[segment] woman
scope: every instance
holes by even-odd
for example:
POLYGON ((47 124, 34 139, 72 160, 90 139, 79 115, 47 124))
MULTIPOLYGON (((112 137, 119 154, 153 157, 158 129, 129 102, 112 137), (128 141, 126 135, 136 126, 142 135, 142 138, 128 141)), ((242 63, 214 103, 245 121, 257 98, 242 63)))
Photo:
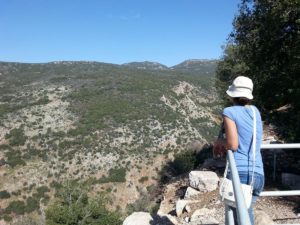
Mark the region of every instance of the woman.
MULTIPOLYGON (((263 188, 264 184, 264 175, 262 159, 260 149, 262 138, 262 123, 260 113, 254 105, 256 116, 256 142, 255 161, 253 161, 252 145, 253 129, 253 113, 250 105, 253 98, 252 92, 253 90, 253 81, 247 77, 239 76, 233 82, 226 92, 231 99, 233 106, 225 108, 223 111, 223 119, 226 137, 226 149, 233 150, 235 160, 241 183, 250 184, 252 179, 253 171, 253 165, 254 167, 254 176, 252 204, 248 211, 252 225, 254 223, 254 219, 252 207, 263 188)), ((231 179, 231 175, 229 171, 228 178, 231 179)), ((234 209, 235 219, 236 217, 236 213, 234 209)))

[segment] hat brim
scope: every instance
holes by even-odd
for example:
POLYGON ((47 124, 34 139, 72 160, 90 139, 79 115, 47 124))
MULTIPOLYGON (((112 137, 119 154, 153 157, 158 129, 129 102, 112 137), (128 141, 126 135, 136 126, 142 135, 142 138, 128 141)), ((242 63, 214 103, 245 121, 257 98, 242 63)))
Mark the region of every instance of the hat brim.
POLYGON ((240 97, 244 97, 251 100, 253 99, 253 96, 250 90, 245 89, 241 90, 235 89, 237 88, 235 88, 231 86, 233 85, 229 86, 228 90, 226 91, 227 95, 233 98, 240 97))

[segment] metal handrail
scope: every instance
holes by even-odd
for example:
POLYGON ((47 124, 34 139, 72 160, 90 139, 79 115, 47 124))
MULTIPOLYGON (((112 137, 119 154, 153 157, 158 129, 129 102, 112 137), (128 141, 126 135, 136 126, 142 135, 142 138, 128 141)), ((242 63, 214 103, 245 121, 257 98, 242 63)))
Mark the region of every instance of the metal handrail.
MULTIPOLYGON (((300 195, 300 190, 292 190, 288 191, 268 191, 262 192, 261 191, 260 196, 264 197, 273 196, 295 196, 300 195)), ((263 144, 261 145, 261 149, 300 149, 300 143, 294 143, 290 144, 263 144)), ((276 157, 276 152, 274 152, 275 155, 274 159, 273 176, 273 180, 275 177, 276 157)), ((290 225, 288 224, 283 224, 286 225, 290 225)))
POLYGON ((300 190, 293 190, 289 191, 267 191, 261 192, 259 196, 263 197, 276 196, 300 196, 300 190))
POLYGON ((261 149, 300 149, 300 143, 290 143, 288 144, 261 144, 261 149))
MULTIPOLYGON (((283 143, 285 144, 263 144, 261 145, 261 149, 265 150, 266 149, 300 149, 300 143, 287 143, 289 144, 283 143)), ((288 191, 274 191, 262 192, 261 191, 260 196, 264 197, 277 196, 295 196, 300 195, 300 190, 292 190, 288 191)), ((276 167, 276 151, 274 151, 273 154, 274 154, 273 163, 273 180, 275 180, 276 176, 275 177, 276 167)))
MULTIPOLYGON (((251 225, 250 219, 242 190, 240 181, 233 154, 232 150, 228 150, 227 155, 232 176, 233 190, 236 202, 236 207, 238 223, 240 225, 251 225)), ((292 144, 262 144, 260 149, 300 149, 300 143, 294 143, 292 144)), ((293 190, 291 191, 274 191, 262 192, 259 196, 292 196, 299 195, 300 190, 293 190)), ((233 213, 229 206, 225 205, 225 224, 230 225, 234 224, 233 213)))
MULTIPOLYGON (((238 223, 241 225, 251 225, 250 219, 246 205, 244 197, 241 186, 240 180, 235 162, 233 155, 233 152, 230 150, 228 150, 227 155, 229 163, 230 170, 232 175, 233 190, 235 198, 236 203, 236 207, 238 223)), ((234 220, 233 218, 233 214, 229 207, 226 207, 226 213, 227 221, 230 225, 234 220)))

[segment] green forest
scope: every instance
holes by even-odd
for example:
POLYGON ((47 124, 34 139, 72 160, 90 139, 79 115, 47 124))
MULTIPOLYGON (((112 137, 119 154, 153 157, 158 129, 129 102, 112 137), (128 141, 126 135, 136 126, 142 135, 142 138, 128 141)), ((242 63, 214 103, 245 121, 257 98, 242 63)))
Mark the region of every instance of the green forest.
POLYGON ((224 49, 224 55, 217 68, 217 77, 216 84, 222 97, 225 90, 234 78, 240 75, 247 76, 253 80, 254 86, 254 102, 261 109, 264 116, 268 123, 274 124, 278 127, 278 131, 287 142, 300 142, 300 81, 299 77, 300 71, 300 0, 260 0, 256 1, 248 0, 243 0, 239 7, 239 12, 233 22, 233 30, 230 34, 224 49))

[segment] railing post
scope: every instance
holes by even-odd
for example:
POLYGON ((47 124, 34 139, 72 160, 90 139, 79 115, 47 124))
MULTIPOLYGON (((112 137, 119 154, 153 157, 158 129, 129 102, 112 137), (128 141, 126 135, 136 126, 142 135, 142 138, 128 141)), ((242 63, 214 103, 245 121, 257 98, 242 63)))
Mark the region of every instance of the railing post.
POLYGON ((236 208, 237 214, 238 224, 243 225, 251 225, 249 214, 246 205, 242 190, 238 173, 233 155, 233 152, 230 150, 227 151, 227 156, 229 161, 230 171, 231 171, 233 187, 236 204, 236 208))
MULTIPOLYGON (((242 190, 238 173, 232 151, 228 149, 227 154, 228 160, 232 178, 233 190, 236 202, 237 221, 239 225, 249 225, 251 224, 249 215, 242 190)), ((262 144, 260 149, 293 149, 297 148, 300 149, 300 143, 293 143, 291 144, 262 144)), ((296 190, 292 191, 282 191, 262 192, 259 196, 291 196, 300 195, 300 190, 296 190)), ((233 210, 227 205, 225 205, 225 225, 231 225, 235 223, 235 219, 233 215, 233 210)), ((276 156, 273 159, 275 164, 274 172, 276 169, 276 156)), ((274 173, 273 176, 274 178, 274 173)))
POLYGON ((277 154, 277 153, 275 149, 274 148, 273 155, 273 182, 275 182, 276 178, 276 162, 277 158, 276 160, 277 156, 276 158, 277 154))
POLYGON ((233 211, 229 206, 225 204, 225 225, 234 225, 234 220, 233 211))

